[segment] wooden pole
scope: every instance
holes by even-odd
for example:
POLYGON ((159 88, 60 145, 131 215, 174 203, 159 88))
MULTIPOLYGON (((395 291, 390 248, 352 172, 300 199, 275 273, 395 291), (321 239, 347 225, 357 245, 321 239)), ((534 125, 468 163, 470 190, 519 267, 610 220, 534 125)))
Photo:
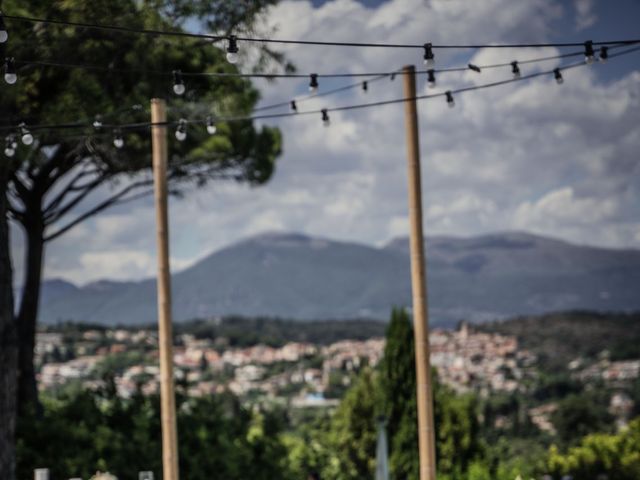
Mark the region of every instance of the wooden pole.
POLYGON ((411 271, 414 327, 419 440, 420 480, 436 480, 435 441, 432 384, 431 379, 427 295, 425 275, 425 260, 422 215, 420 152, 416 101, 415 70, 414 65, 404 66, 404 97, 413 99, 405 102, 405 121, 407 146, 410 234, 411 271))
POLYGON ((154 196, 156 211, 158 263, 157 293, 158 299, 159 349, 161 382, 161 412, 162 432, 163 480, 178 480, 179 476, 178 465, 177 432, 173 366, 173 346, 171 304, 167 199, 167 159, 168 155, 167 136, 167 127, 163 125, 166 121, 166 105, 163 99, 151 99, 151 106, 153 174, 154 178, 154 196))

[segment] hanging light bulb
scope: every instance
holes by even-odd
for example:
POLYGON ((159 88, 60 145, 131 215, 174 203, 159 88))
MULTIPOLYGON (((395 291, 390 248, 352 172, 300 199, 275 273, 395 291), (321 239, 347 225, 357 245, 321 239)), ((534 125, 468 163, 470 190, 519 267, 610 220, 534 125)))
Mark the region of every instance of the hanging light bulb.
POLYGON ((0 15, 0 43, 6 43, 8 39, 8 33, 4 22, 4 18, 1 12, 0 15))
POLYGON ((435 88, 436 86, 436 81, 435 74, 434 70, 431 69, 427 71, 428 77, 428 84, 429 88, 435 88))
POLYGON ((319 87, 318 80, 318 75, 314 73, 313 72, 310 76, 309 91, 313 93, 317 92, 319 87))
POLYGON ((175 70, 173 71, 173 75, 174 81, 173 90, 176 95, 182 95, 185 93, 186 89, 182 76, 182 74, 180 70, 175 70))
POLYGON ((326 127, 330 125, 330 120, 327 109, 325 108, 321 110, 322 116, 323 125, 326 127))
POLYGON ((23 144, 28 146, 32 144, 34 140, 33 136, 28 129, 25 123, 24 122, 20 124, 21 140, 23 144))
POLYGON ((608 53, 609 47, 605 46, 600 47, 599 60, 602 63, 606 63, 609 57, 608 53))
POLYGON ((362 84, 362 90, 366 93, 368 90, 368 82, 366 81, 365 80, 362 84))
POLYGON ((215 134, 217 130, 217 128, 214 121, 212 116, 208 116, 206 120, 206 128, 207 132, 211 135, 215 134))
POLYGON ((428 68, 432 68, 435 66, 435 62, 433 50, 432 45, 431 43, 425 43, 423 49, 424 47, 424 54, 423 59, 424 65, 428 68))
POLYGON ((394 81, 396 76, 396 75, 395 71, 394 73, 391 73, 390 78, 391 81, 394 81))
POLYGON ((228 62, 232 64, 236 64, 238 60, 238 54, 237 39, 235 35, 230 35, 228 39, 228 44, 226 57, 228 62))
POLYGON ((175 133, 175 136, 177 140, 182 142, 183 141, 187 138, 186 127, 187 121, 184 119, 180 119, 178 125, 177 129, 175 133))
POLYGON ((449 108, 453 108, 455 105, 455 101, 454 99, 451 91, 447 91, 445 92, 447 104, 449 108))
POLYGON ((592 64, 595 58, 595 52, 593 46, 593 42, 590 40, 585 42, 584 47, 585 45, 585 62, 588 64, 592 64))
POLYGON ((290 107, 292 111, 297 113, 297 105, 295 100, 292 100, 290 103, 290 107))
POLYGON ((4 72, 4 79, 6 83, 11 84, 15 84, 17 80, 17 76, 15 68, 15 62, 13 57, 5 57, 4 72))
POLYGON ((514 78, 516 78, 516 79, 521 77, 521 72, 517 61, 513 61, 511 64, 512 68, 512 73, 514 78))
POLYGON ((102 117, 100 115, 96 115, 93 123, 93 127, 97 130, 100 130, 103 125, 102 121, 102 117))
POLYGON ((473 64, 468 64, 468 67, 469 69, 478 73, 481 73, 481 68, 473 64))
POLYGON ((124 145, 124 140, 122 136, 121 132, 118 128, 114 133, 114 137, 113 142, 114 146, 118 149, 121 149, 124 145))
POLYGON ((4 151, 5 155, 10 158, 14 156, 16 148, 16 144, 12 137, 8 136, 7 138, 6 136, 6 145, 4 151))
POLYGON ((563 84, 564 80, 561 72, 559 68, 557 68, 553 70, 554 76, 557 84, 559 85, 563 84))

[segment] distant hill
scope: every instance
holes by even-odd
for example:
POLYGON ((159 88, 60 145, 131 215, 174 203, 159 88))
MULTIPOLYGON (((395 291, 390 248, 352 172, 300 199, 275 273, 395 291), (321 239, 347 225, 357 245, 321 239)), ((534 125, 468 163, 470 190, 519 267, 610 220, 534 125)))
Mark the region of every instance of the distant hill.
MULTIPOLYGON (((212 254, 191 267, 172 276, 175 321, 226 315, 270 316, 305 320, 359 318, 386 319, 392 306, 411 304, 408 247, 407 238, 398 238, 382 248, 293 234, 264 234, 237 243, 212 254)), ((434 324, 450 325, 461 319, 479 321, 564 310, 585 309, 600 311, 640 311, 640 250, 618 250, 579 246, 553 239, 522 233, 510 232, 469 238, 435 237, 427 240, 428 273, 430 310, 434 324)), ((46 281, 43 286, 43 301, 40 320, 47 323, 69 320, 108 324, 147 323, 156 319, 155 281, 150 279, 139 282, 100 281, 82 287, 46 281)))

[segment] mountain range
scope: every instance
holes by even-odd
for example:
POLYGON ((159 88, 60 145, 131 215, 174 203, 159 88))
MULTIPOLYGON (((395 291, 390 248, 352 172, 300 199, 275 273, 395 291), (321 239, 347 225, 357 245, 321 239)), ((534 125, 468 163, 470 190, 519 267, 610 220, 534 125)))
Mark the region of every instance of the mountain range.
MULTIPOLYGON (((408 238, 398 238, 381 247, 311 237, 294 233, 268 233, 249 238, 215 252, 192 266, 172 275, 174 321, 230 315, 283 317, 303 320, 361 318, 387 319, 392 306, 411 306, 409 247, 408 238)), ((462 319, 477 321, 565 310, 627 311, 640 310, 640 250, 617 250, 576 245, 555 239, 518 232, 507 232, 469 238, 433 237, 426 240, 429 309, 432 323, 448 326, 462 319)), ((44 281, 39 321, 49 323, 67 320, 116 325, 152 323, 156 318, 156 286, 154 278, 136 282, 99 281, 80 287, 59 279, 44 281)))

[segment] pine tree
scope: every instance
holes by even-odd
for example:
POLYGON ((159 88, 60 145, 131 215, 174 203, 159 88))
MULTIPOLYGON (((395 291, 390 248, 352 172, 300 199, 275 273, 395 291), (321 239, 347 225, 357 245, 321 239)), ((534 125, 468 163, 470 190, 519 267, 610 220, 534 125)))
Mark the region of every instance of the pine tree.
POLYGON ((394 478, 403 479, 419 478, 419 463, 417 453, 418 438, 415 369, 415 353, 413 332, 408 313, 403 309, 394 309, 391 316, 391 320, 387 330, 387 341, 380 367, 380 386, 382 393, 382 414, 386 417, 390 450, 390 470, 394 478))

